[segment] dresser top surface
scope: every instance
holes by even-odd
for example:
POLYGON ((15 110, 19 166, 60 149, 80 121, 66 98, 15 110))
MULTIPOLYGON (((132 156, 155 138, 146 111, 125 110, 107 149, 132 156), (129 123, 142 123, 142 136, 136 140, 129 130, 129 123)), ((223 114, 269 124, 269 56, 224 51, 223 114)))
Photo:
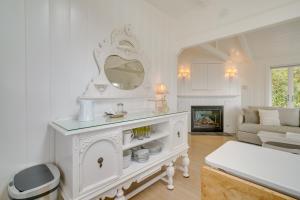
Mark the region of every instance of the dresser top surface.
POLYGON ((82 122, 76 119, 72 119, 56 120, 51 123, 65 130, 66 131, 73 131, 88 128, 111 125, 119 123, 124 123, 133 121, 138 120, 148 119, 158 117, 168 116, 171 115, 183 113, 187 113, 187 111, 173 111, 175 112, 159 113, 150 112, 136 113, 132 113, 128 114, 124 117, 118 118, 103 117, 101 116, 97 117, 92 121, 82 122))

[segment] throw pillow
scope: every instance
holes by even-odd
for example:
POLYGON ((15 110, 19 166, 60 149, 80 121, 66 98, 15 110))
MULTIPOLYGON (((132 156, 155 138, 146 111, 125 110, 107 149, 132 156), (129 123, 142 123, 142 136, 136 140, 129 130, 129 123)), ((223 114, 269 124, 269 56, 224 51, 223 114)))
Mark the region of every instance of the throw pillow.
POLYGON ((263 125, 280 125, 279 113, 278 110, 263 110, 259 109, 258 112, 259 110, 260 124, 263 125))
POLYGON ((245 119, 245 123, 259 124, 259 115, 258 110, 248 109, 243 109, 243 111, 245 119))
POLYGON ((279 110, 278 108, 279 114, 281 125, 288 126, 300 127, 299 126, 299 109, 293 108, 294 109, 288 108, 280 108, 279 110))

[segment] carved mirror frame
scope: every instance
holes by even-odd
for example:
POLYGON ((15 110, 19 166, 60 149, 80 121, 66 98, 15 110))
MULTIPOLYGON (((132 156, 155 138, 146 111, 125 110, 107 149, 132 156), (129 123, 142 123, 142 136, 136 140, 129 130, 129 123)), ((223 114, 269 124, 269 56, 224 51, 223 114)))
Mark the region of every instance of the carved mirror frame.
POLYGON ((112 31, 111 36, 109 40, 103 40, 94 50, 94 58, 98 67, 99 71, 99 75, 93 79, 92 79, 83 95, 79 98, 84 99, 90 99, 113 98, 133 98, 150 97, 152 93, 151 89, 150 78, 151 71, 146 58, 143 52, 140 48, 139 43, 132 31, 131 25, 125 25, 123 28, 112 31), (124 90, 117 88, 111 84, 106 75, 104 69, 104 65, 107 58, 112 55, 116 55, 128 60, 137 60, 141 62, 143 66, 145 74, 143 83, 138 87, 134 89, 130 90, 124 90))

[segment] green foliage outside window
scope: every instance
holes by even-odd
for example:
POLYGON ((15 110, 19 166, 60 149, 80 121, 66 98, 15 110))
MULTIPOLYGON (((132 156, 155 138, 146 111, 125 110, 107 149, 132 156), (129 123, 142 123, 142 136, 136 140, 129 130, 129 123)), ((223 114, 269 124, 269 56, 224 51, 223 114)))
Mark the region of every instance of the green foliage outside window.
POLYGON ((272 105, 278 107, 286 107, 287 105, 288 86, 288 68, 275 68, 277 69, 272 69, 272 105))
POLYGON ((300 107, 300 67, 294 67, 293 70, 293 78, 294 90, 294 94, 293 103, 294 107, 300 107))

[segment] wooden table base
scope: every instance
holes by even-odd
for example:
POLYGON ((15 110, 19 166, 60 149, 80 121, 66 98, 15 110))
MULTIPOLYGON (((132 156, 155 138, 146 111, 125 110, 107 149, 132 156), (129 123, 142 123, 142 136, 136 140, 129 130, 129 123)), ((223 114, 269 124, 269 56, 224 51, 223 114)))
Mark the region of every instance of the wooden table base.
POLYGON ((214 200, 212 199, 219 200, 296 200, 296 199, 256 184, 242 179, 212 168, 207 166, 202 167, 201 180, 202 181, 201 186, 201 200, 214 200))

